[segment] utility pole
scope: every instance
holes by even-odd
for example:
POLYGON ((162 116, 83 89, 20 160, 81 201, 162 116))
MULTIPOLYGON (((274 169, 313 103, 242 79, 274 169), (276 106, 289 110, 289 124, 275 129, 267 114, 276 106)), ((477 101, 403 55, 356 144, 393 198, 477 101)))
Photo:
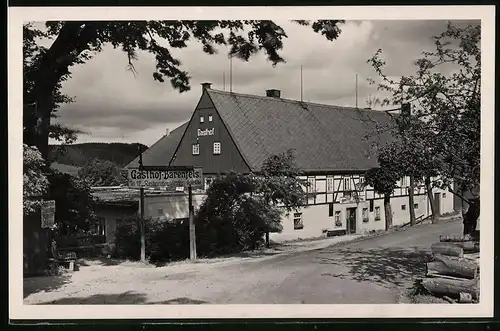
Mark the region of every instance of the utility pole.
POLYGON ((303 75, 302 64, 300 67, 300 101, 303 102, 303 75))
POLYGON ((188 189, 188 193, 189 215, 189 226, 190 248, 190 260, 194 261, 195 259, 196 261, 196 236, 194 220, 194 210, 192 194, 192 186, 193 185, 189 184, 188 189))
MULTIPOLYGON (((144 214, 144 188, 142 185, 140 188, 140 218, 139 222, 140 234, 141 250, 141 254, 140 256, 141 262, 145 263, 146 261, 145 242, 145 237, 144 214)), ((141 174, 143 170, 142 148, 140 144, 138 142, 139 158, 139 170, 141 174)))
POLYGON ((232 55, 230 55, 230 65, 229 82, 229 89, 232 94, 232 55))
POLYGON ((355 103, 357 109, 358 107, 358 74, 356 74, 355 91, 355 103))

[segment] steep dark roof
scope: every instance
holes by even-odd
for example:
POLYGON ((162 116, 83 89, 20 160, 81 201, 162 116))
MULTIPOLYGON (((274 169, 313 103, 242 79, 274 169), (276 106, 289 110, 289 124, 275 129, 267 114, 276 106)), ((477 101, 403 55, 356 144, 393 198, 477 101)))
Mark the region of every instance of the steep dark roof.
POLYGON ((91 195, 97 200, 98 204, 123 204, 134 205, 138 204, 139 196, 139 190, 129 189, 128 188, 114 189, 111 188, 109 189, 104 188, 99 190, 92 190, 91 195))
POLYGON ((283 152, 290 148, 295 149, 296 161, 300 169, 304 171, 349 170, 366 170, 377 165, 376 145, 388 142, 392 137, 389 131, 391 116, 384 111, 369 110, 311 103, 277 98, 240 94, 208 89, 207 92, 248 165, 254 171, 259 170, 264 160, 271 155, 283 152))
MULTIPOLYGON (((188 124, 188 121, 172 131, 169 135, 161 138, 149 148, 143 152, 143 164, 147 166, 164 166, 169 165, 171 160, 188 124)), ((139 157, 136 158, 125 167, 127 168, 137 168, 138 166, 139 157)))

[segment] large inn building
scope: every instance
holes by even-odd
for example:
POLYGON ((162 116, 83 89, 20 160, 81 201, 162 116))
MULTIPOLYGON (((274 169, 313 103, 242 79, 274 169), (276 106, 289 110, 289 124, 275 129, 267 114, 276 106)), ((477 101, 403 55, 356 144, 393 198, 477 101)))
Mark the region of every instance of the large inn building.
MULTIPOLYGON (((307 207, 284 218, 282 234, 271 234, 271 239, 287 240, 297 238, 318 237, 328 231, 337 231, 341 233, 358 233, 385 228, 385 217, 382 196, 374 192, 373 188, 362 185, 364 174, 368 169, 377 166, 377 147, 392 139, 388 129, 393 118, 388 112, 295 101, 281 98, 279 90, 267 90, 265 96, 249 95, 211 89, 210 84, 205 82, 202 86, 202 95, 189 121, 164 136, 143 153, 143 164, 149 166, 197 166, 203 168, 206 188, 215 176, 233 171, 241 173, 259 172, 265 158, 294 148, 296 164, 304 174, 302 178, 310 182, 307 207)), ((172 195, 156 195, 145 198, 145 217, 187 218, 187 205, 184 216, 180 215, 177 207, 172 204, 172 195)), ((401 178, 391 200, 394 226, 409 222, 408 178, 401 178)), ((423 218, 431 215, 430 206, 424 186, 415 187, 414 203, 416 218, 423 218)), ((454 208, 454 197, 448 191, 434 190, 438 213, 452 212, 454 208)), ((195 200, 195 209, 203 200, 203 192, 195 200)), ((137 158, 129 164, 126 168, 138 168, 137 158)))

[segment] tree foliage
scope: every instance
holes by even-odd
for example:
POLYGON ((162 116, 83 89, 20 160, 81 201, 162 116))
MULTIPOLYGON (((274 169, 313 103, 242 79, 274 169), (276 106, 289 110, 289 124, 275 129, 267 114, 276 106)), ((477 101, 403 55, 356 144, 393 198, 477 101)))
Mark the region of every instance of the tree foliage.
POLYGON ((50 184, 48 199, 55 200, 56 206, 55 220, 57 229, 60 235, 77 234, 86 234, 91 230, 93 225, 98 221, 94 209, 94 205, 95 201, 90 192, 90 188, 86 182, 76 177, 56 171, 52 171, 48 176, 50 184))
POLYGON ((295 168, 292 151, 283 154, 274 156, 265 161, 261 174, 243 174, 231 173, 217 179, 212 183, 207 192, 207 197, 196 216, 197 224, 197 239, 199 252, 206 255, 228 253, 256 248, 263 243, 263 235, 267 232, 278 232, 282 231, 281 218, 283 214, 300 207, 304 205, 305 193, 301 185, 301 181, 295 177, 295 168))
POLYGON ((399 163, 406 173, 414 173, 416 177, 435 176, 438 180, 435 184, 441 187, 448 187, 454 180, 463 189, 471 189, 479 185, 480 135, 480 100, 481 78, 480 25, 470 25, 466 27, 457 27, 449 23, 445 31, 434 38, 436 50, 432 51, 424 51, 421 58, 414 61, 416 71, 414 75, 404 76, 397 80, 391 78, 385 74, 384 69, 386 64, 382 57, 382 49, 368 60, 380 77, 379 81, 372 80, 372 84, 378 84, 378 89, 389 93, 390 97, 379 101, 381 105, 410 103, 412 107, 412 113, 407 117, 399 116, 398 127, 403 129, 399 130, 398 138, 389 148, 394 154, 395 163, 399 163))
POLYGON ((298 209, 305 204, 305 197, 303 187, 308 185, 307 181, 298 179, 300 172, 295 163, 294 149, 290 149, 283 153, 271 156, 264 161, 262 166, 260 176, 256 178, 259 182, 258 193, 262 199, 266 204, 279 205, 287 214, 298 209))
MULTIPOLYGON (((169 80, 172 87, 180 92, 184 92, 190 89, 190 75, 181 68, 181 61, 172 54, 172 50, 186 48, 191 40, 198 41, 207 55, 217 53, 217 46, 226 45, 229 49, 229 55, 247 61, 253 55, 260 51, 264 52, 273 66, 286 61, 280 54, 283 47, 283 41, 287 36, 283 28, 273 21, 253 20, 234 21, 228 20, 219 21, 47 21, 45 30, 37 29, 31 24, 23 25, 25 78, 24 99, 26 117, 25 134, 28 143, 37 144, 44 158, 48 155, 48 142, 51 120, 58 104, 73 100, 60 93, 61 84, 71 77, 70 67, 84 63, 97 54, 108 44, 123 51, 128 59, 128 69, 135 73, 134 61, 138 59, 139 52, 147 52, 155 55, 156 67, 152 75, 154 80, 161 82, 169 80), (52 44, 49 48, 38 45, 36 39, 47 38, 54 39, 52 44)), ((341 20, 320 20, 315 22, 303 21, 295 21, 299 24, 312 27, 313 31, 322 35, 331 41, 339 37, 341 20)))
POLYGON ((45 193, 48 187, 48 181, 46 176, 43 171, 45 163, 40 153, 35 147, 31 147, 23 143, 23 214, 27 215, 35 211, 39 206, 40 201, 39 198, 45 193))
POLYGON ((365 175, 365 185, 373 187, 374 191, 378 194, 386 195, 390 195, 395 191, 393 190, 397 187, 396 183, 399 178, 399 174, 395 171, 385 166, 381 166, 376 168, 372 168, 367 171, 365 175))
POLYGON ((89 186, 113 186, 120 185, 126 183, 126 179, 124 177, 121 173, 120 168, 114 163, 110 161, 106 160, 102 160, 97 158, 94 158, 88 161, 86 165, 79 169, 78 174, 79 178, 86 182, 89 186))
MULTIPOLYGON (((38 44, 40 39, 49 37, 47 33, 35 28, 32 23, 27 23, 23 25, 23 80, 24 84, 23 95, 23 131, 24 141, 34 144, 34 136, 37 124, 36 110, 36 105, 33 99, 33 94, 37 72, 39 68, 41 60, 46 52, 46 48, 38 44)), ((84 133, 80 130, 69 128, 58 123, 50 124, 47 137, 68 144, 75 142, 79 133, 84 133)), ((63 75, 54 87, 52 91, 52 107, 50 117, 54 119, 58 117, 57 113, 62 104, 74 102, 74 98, 62 93, 62 83, 68 79, 70 75, 63 75)))
MULTIPOLYGON (((481 25, 469 25, 465 27, 458 27, 449 23, 445 31, 434 37, 435 51, 422 51, 422 57, 414 61, 415 74, 402 77, 398 80, 390 78, 384 71, 386 64, 382 57, 382 50, 378 50, 368 61, 379 75, 379 81, 371 80, 371 84, 378 84, 378 89, 389 94, 389 97, 378 101, 380 105, 392 105, 411 104, 412 109, 411 114, 396 116, 396 124, 398 128, 397 139, 383 149, 395 165, 399 165, 401 173, 414 176, 416 180, 420 180, 434 178, 433 186, 451 189, 452 183, 456 183, 460 192, 478 192, 480 176, 480 106, 481 84, 481 25)), ((479 206, 479 196, 467 201, 471 206, 479 206)), ((471 216, 466 222, 476 222, 477 218, 471 216)), ((471 211, 471 215, 479 215, 475 208, 471 211)))

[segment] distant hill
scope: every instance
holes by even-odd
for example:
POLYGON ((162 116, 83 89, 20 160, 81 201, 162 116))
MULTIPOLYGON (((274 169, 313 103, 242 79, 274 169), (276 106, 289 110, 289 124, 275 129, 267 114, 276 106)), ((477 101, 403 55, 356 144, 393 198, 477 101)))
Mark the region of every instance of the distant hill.
MULTIPOLYGON (((77 167, 83 167, 91 158, 98 158, 111 161, 115 163, 120 167, 123 167, 133 160, 138 154, 138 149, 137 144, 119 143, 82 143, 80 144, 76 144, 63 146, 57 145, 51 145, 49 151, 49 157, 52 162, 63 165, 69 165, 77 167)), ((149 147, 141 144, 143 152, 149 147)))
POLYGON ((69 174, 73 176, 77 176, 78 174, 79 167, 57 163, 56 164, 55 162, 50 165, 51 168, 60 172, 63 173, 69 174))

